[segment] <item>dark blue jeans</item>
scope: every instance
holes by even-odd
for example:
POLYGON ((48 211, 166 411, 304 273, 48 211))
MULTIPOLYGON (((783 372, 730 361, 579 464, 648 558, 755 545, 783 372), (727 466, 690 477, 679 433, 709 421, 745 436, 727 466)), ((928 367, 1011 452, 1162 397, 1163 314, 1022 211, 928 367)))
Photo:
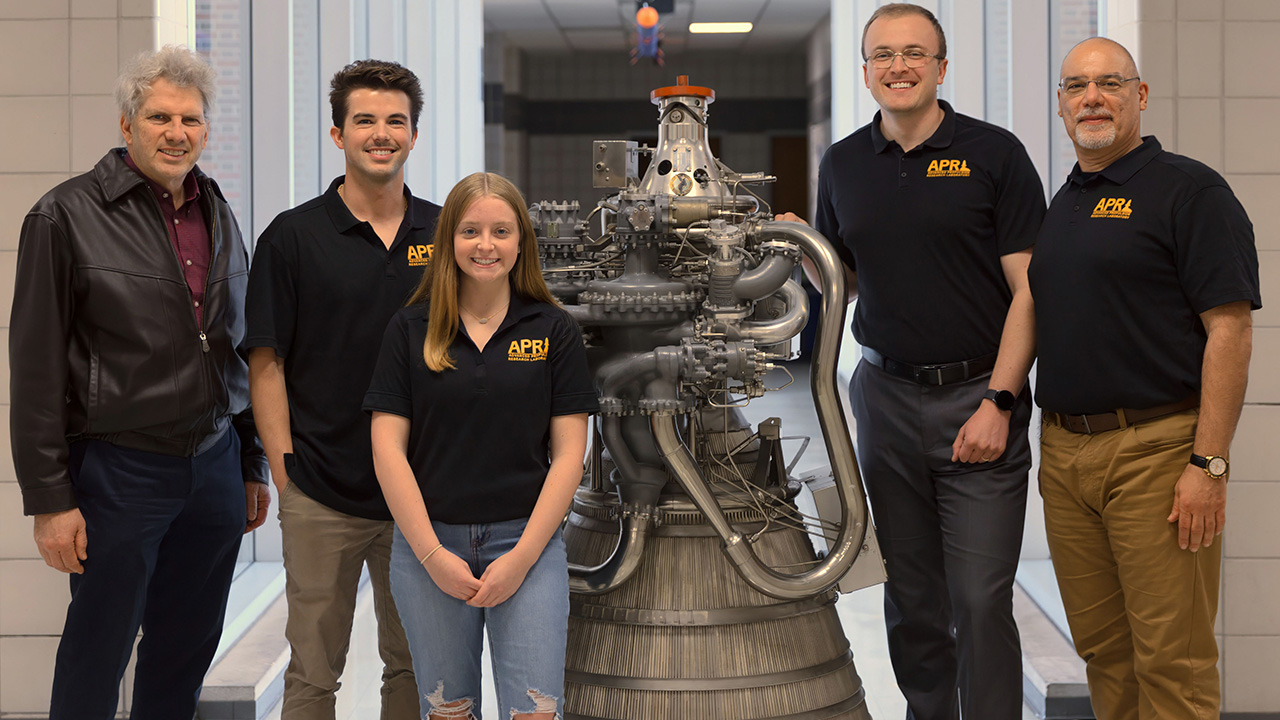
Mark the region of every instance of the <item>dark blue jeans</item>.
POLYGON ((135 720, 186 720, 193 717, 200 687, 220 638, 230 582, 246 521, 246 504, 236 432, 228 431, 212 449, 191 458, 173 457, 119 447, 93 439, 72 444, 70 468, 80 510, 85 518, 88 545, 84 574, 70 576, 71 599, 55 665, 50 720, 96 720, 114 717, 122 678, 141 625, 131 716, 135 720))

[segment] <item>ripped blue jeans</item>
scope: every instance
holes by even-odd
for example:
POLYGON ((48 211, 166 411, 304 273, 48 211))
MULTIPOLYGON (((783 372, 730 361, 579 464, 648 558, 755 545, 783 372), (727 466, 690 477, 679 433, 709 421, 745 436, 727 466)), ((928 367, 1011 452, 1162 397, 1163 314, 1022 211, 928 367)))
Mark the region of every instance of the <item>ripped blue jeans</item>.
MULTIPOLYGON (((440 591, 420 564, 397 527, 393 541, 391 561, 391 589, 405 630, 419 689, 422 716, 481 720, 481 662, 483 633, 487 627, 500 715, 503 720, 517 713, 554 712, 562 718, 565 653, 569 604, 566 550, 560 531, 555 533, 515 594, 505 602, 493 608, 475 608, 440 591)), ((467 561, 477 578, 493 560, 514 548, 525 527, 527 518, 490 524, 451 525, 433 521, 433 527, 443 547, 467 561)))

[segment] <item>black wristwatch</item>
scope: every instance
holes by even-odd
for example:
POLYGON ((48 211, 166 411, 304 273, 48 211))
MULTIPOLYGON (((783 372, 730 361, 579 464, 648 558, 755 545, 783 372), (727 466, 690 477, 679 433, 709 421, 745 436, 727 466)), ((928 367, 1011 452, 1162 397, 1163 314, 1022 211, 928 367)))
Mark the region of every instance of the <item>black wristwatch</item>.
POLYGON ((1012 393, 1006 390, 1002 390, 988 389, 984 394, 984 399, 988 399, 993 401, 998 409, 1002 411, 1010 411, 1014 408, 1016 401, 1016 396, 1012 393))
POLYGON ((1190 464, 1203 469, 1210 478, 1217 479, 1222 479, 1227 475, 1229 468, 1229 462, 1225 457, 1219 456, 1203 456, 1191 453, 1190 464))

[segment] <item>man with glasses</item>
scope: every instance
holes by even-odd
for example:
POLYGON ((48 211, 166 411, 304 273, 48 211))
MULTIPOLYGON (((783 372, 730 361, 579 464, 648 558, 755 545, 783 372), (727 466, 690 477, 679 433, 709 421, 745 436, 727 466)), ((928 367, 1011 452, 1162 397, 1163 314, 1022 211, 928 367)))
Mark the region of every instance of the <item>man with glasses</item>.
POLYGON ((1163 150, 1155 137, 1140 137, 1140 116, 1149 96, 1130 53, 1110 39, 1094 38, 1078 44, 1062 62, 1058 109, 1079 161, 1050 205, 1030 270, 1039 338, 1037 401, 1044 410, 1040 480, 1051 552, 1076 650, 1086 660, 1091 699, 1098 719, 1218 717, 1220 690, 1213 624, 1217 609, 1221 546, 1212 541, 1224 528, 1228 451, 1243 403, 1251 346, 1251 310, 1260 307, 1258 265, 1251 223, 1222 176, 1201 163, 1163 150))
POLYGON ((1043 187, 1022 144, 1006 130, 959 114, 936 96, 947 70, 945 36, 934 15, 917 5, 894 3, 876 10, 863 32, 864 80, 880 108, 872 123, 830 147, 820 166, 816 228, 832 241, 844 261, 851 297, 858 296, 852 328, 864 354, 850 385, 860 462, 888 571, 885 606, 891 661, 908 706, 908 719, 954 720, 961 708, 964 717, 992 720, 1022 717, 1020 641, 1012 613, 1012 586, 1021 544, 1030 454, 1027 436, 1031 400, 1024 388, 1034 352, 1032 309, 1025 272, 1044 209, 1043 187))

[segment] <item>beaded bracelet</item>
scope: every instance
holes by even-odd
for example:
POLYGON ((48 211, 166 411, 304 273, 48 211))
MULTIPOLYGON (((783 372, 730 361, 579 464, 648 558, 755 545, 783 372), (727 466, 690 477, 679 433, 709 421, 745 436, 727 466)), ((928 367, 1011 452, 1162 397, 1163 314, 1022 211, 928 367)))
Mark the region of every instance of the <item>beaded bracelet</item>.
POLYGON ((431 557, 434 554, 444 546, 441 542, 434 548, 430 551, 420 560, 420 564, 425 568, 425 564, 431 557))

